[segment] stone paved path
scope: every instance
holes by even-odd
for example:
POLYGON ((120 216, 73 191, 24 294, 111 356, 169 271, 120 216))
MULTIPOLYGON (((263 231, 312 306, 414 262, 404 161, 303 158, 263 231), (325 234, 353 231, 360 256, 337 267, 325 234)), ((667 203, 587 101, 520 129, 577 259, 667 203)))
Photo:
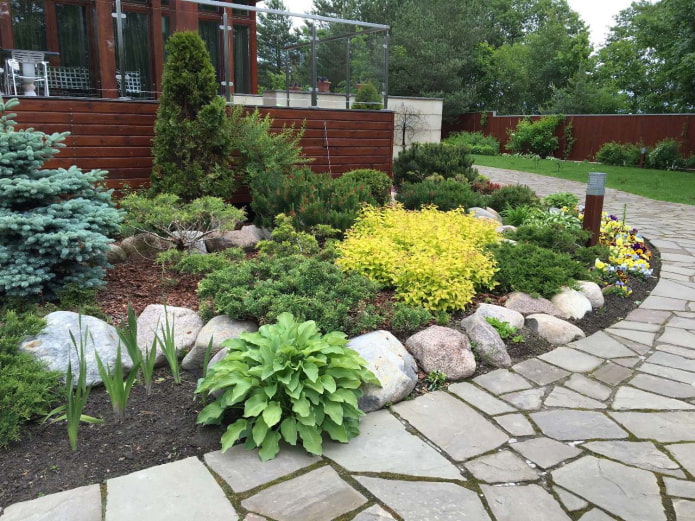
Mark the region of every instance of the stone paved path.
MULTIPOLYGON (((191 458, 6 508, 2 521, 33 520, 107 521, 146 520, 350 520, 563 521, 568 520, 695 521, 695 207, 654 201, 608 189, 605 209, 620 214, 627 203, 627 219, 661 249, 663 263, 660 282, 639 308, 611 328, 505 370, 498 370, 471 380, 364 417, 360 436, 347 445, 327 444, 324 457, 311 457, 297 450, 283 450, 277 459, 262 465, 254 454, 236 446, 225 454, 209 453, 202 460, 191 458)), ((560 190, 575 192, 583 201, 585 185, 515 172, 481 168, 493 181, 526 183, 542 195, 560 190)))

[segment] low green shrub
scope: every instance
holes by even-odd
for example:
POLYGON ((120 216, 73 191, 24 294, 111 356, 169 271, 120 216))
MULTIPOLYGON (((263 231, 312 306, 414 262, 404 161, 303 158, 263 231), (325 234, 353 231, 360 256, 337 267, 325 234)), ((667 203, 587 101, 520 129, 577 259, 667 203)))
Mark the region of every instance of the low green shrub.
POLYGON ((200 282, 198 293, 201 299, 210 299, 215 311, 239 319, 254 320, 262 324, 271 323, 284 311, 290 312, 299 320, 313 319, 323 331, 342 330, 351 335, 361 333, 364 328, 362 321, 365 317, 354 313, 361 304, 365 310, 367 301, 376 295, 377 285, 361 275, 343 273, 335 264, 310 257, 295 255, 271 257, 262 253, 258 257, 237 263, 233 266, 210 274, 200 282))
POLYGON ((491 194, 488 202, 488 206, 500 212, 509 208, 516 208, 522 206, 528 206, 533 207, 539 205, 539 199, 532 189, 525 185, 506 185, 495 191, 491 194))
POLYGON ((522 342, 524 339, 522 335, 518 334, 518 329, 507 322, 491 316, 485 317, 485 319, 497 332, 502 340, 510 340, 513 342, 522 342))
POLYGON ((461 131, 452 133, 442 142, 453 145, 467 145, 470 149, 471 153, 483 155, 495 155, 499 154, 500 144, 498 140, 493 136, 487 136, 479 131, 473 132, 461 131))
POLYGON ((452 179, 446 179, 441 181, 433 180, 428 180, 418 183, 403 183, 396 199, 403 204, 405 208, 415 210, 428 205, 433 205, 442 211, 446 211, 461 207, 466 208, 481 206, 486 207, 486 196, 473 191, 469 183, 462 183, 452 179))
POLYGON ((390 201, 392 180, 387 174, 379 170, 371 169, 359 169, 346 172, 334 181, 339 184, 362 184, 368 187, 370 193, 378 205, 383 205, 390 201))
POLYGON ((391 320, 391 331, 398 335, 408 336, 429 323, 435 318, 425 307, 409 305, 402 302, 396 302, 393 306, 393 310, 391 320))
POLYGON ((352 109, 371 110, 382 110, 383 108, 382 98, 377 89, 371 82, 362 85, 355 95, 355 100, 351 107, 352 109))
POLYGON ((577 205, 579 201, 578 197, 572 193, 568 192, 557 192, 544 197, 541 201, 544 206, 548 208, 554 207, 559 209, 565 208, 572 211, 577 205))
POLYGON ((463 145, 449 145, 442 143, 414 143, 411 147, 400 152, 393 164, 394 183, 399 186, 405 182, 421 182, 432 175, 437 174, 447 179, 463 176, 468 182, 473 182, 477 176, 477 170, 472 168, 473 160, 467 147, 463 145))
POLYGON ((222 251, 205 254, 195 252, 172 249, 159 253, 157 257, 157 262, 165 268, 182 273, 205 274, 225 268, 245 258, 245 252, 240 248, 229 248, 222 251))
POLYGON ((609 142, 603 144, 596 154, 596 161, 603 164, 621 166, 635 166, 639 164, 641 153, 641 149, 640 145, 628 143, 609 142))
POLYGON ((519 121, 515 129, 508 129, 508 133, 509 139, 506 147, 510 152, 525 154, 536 154, 543 158, 553 154, 559 147, 559 138, 553 134, 558 126, 565 118, 561 115, 548 115, 534 121, 527 117, 519 121))
POLYGON ((210 369, 207 375, 198 385, 196 393, 220 391, 219 397, 200 412, 197 422, 205 424, 221 424, 226 410, 237 409, 243 416, 228 426, 221 439, 222 451, 226 451, 240 438, 245 438, 247 449, 259 448, 259 458, 264 461, 273 459, 280 450, 280 439, 294 446, 300 439, 306 452, 322 455, 322 436, 324 432, 333 440, 345 443, 359 434, 359 418, 364 414, 358 407, 362 383, 380 385, 379 381, 367 368, 366 362, 354 351, 348 348, 345 334, 336 331, 322 335, 313 320, 298 324, 290 313, 283 313, 278 316, 276 324, 262 326, 257 333, 242 333, 240 337, 223 342, 222 346, 228 349, 228 354, 210 369))
POLYGON ((587 268, 582 264, 574 260, 566 253, 560 253, 529 243, 523 243, 515 244, 507 242, 503 242, 491 247, 498 269, 494 279, 498 284, 496 290, 502 293, 518 291, 549 298, 558 293, 563 286, 574 287, 577 280, 590 280, 590 275, 587 268))
POLYGON ((685 161, 680 152, 680 143, 672 138, 666 138, 655 145, 647 154, 647 165, 651 168, 666 170, 675 170, 682 169, 685 165, 685 161))
POLYGON ((590 236, 590 232, 584 230, 579 227, 567 227, 560 223, 551 224, 533 225, 526 224, 518 227, 516 231, 508 233, 507 237, 515 241, 532 244, 561 253, 568 253, 573 256, 576 251, 583 248, 590 236))

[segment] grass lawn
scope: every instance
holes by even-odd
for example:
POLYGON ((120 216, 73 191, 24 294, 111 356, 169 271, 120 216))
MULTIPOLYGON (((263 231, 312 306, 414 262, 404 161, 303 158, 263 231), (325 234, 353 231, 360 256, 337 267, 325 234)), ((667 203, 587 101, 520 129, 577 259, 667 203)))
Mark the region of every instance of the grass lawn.
POLYGON ((476 165, 515 170, 543 175, 586 183, 588 179, 588 172, 603 172, 607 174, 606 179, 607 187, 639 195, 652 199, 684 204, 695 205, 695 172, 669 171, 628 167, 610 166, 596 163, 565 161, 552 159, 538 160, 506 156, 492 156, 474 155, 476 165))

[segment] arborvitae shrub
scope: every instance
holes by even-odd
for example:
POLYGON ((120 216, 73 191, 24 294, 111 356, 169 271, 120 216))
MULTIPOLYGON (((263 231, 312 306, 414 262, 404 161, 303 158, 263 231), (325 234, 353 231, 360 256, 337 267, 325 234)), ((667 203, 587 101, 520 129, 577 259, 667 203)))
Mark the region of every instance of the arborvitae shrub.
POLYGON ((365 83, 355 95, 355 100, 352 105, 352 109, 380 110, 383 108, 382 99, 376 87, 371 83, 365 83))
POLYGON ((111 201, 111 193, 101 185, 106 172, 102 170, 83 172, 75 166, 65 169, 43 169, 42 164, 57 153, 68 132, 48 135, 32 129, 15 130, 14 114, 4 112, 19 104, 15 98, 4 103, 0 100, 0 210, 0 301, 9 296, 53 299, 57 290, 71 283, 84 287, 93 287, 101 284, 107 262, 105 254, 111 237, 118 232, 121 218, 111 201))
POLYGON ((421 144, 415 143, 409 148, 400 152, 393 164, 394 178, 394 183, 400 186, 404 182, 420 182, 433 175, 437 174, 447 179, 463 176, 470 182, 474 181, 477 176, 477 170, 472 168, 473 160, 466 145, 449 145, 441 143, 429 143, 421 144))
POLYGON ((207 195, 229 198, 235 189, 234 171, 232 167, 232 136, 231 121, 227 114, 224 99, 217 95, 218 86, 215 77, 215 71, 203 41, 196 32, 177 32, 167 40, 167 60, 164 68, 162 94, 155 124, 155 134, 153 151, 154 162, 151 180, 152 192, 157 193, 167 192, 175 194, 187 201, 207 195))
POLYGON ((474 192, 469 184, 456 181, 452 179, 447 179, 442 181, 434 180, 426 180, 420 183, 404 183, 397 197, 398 201, 402 203, 406 209, 415 210, 428 205, 433 205, 442 211, 447 211, 462 207, 466 209, 479 206, 486 206, 486 197, 481 194, 474 192))

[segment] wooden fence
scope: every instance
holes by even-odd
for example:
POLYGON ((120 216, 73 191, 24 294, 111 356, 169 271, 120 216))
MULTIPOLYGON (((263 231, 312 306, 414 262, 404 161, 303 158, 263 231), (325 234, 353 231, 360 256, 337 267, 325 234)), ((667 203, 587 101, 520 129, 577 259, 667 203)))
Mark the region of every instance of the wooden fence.
MULTIPOLYGON (((666 138, 673 138, 681 143, 681 150, 686 156, 695 152, 695 114, 656 114, 652 115, 571 115, 566 118, 565 124, 572 122, 572 135, 575 141, 568 158, 574 160, 593 160, 596 153, 604 143, 614 141, 625 143, 641 143, 649 147, 666 138)), ((481 131, 487 135, 492 135, 500 141, 503 150, 508 138, 507 130, 515 128, 517 124, 524 116, 498 116, 494 113, 488 113, 485 118, 482 113, 469 113, 461 115, 454 123, 444 125, 442 133, 443 137, 454 131, 481 131)), ((560 146, 555 156, 562 157, 565 146, 564 130, 559 128, 557 134, 560 138, 560 146)), ((533 120, 541 116, 532 116, 533 120)))
MULTIPOLYGON (((16 110, 18 126, 22 128, 31 127, 47 133, 69 131, 70 135, 58 156, 47 163, 47 167, 68 167, 74 164, 85 170, 98 168, 108 170, 108 185, 117 188, 126 183, 134 187, 148 184, 152 163, 151 149, 154 124, 158 101, 133 101, 60 98, 22 98, 16 110)), ((305 155, 314 160, 308 165, 316 172, 329 173, 334 176, 354 169, 373 168, 391 174, 394 116, 391 111, 358 111, 330 109, 266 108, 259 107, 260 113, 271 115, 274 130, 294 124, 298 128, 304 125, 305 130, 301 143, 305 155)), ((243 191, 237 199, 241 201, 248 200, 243 191)))

